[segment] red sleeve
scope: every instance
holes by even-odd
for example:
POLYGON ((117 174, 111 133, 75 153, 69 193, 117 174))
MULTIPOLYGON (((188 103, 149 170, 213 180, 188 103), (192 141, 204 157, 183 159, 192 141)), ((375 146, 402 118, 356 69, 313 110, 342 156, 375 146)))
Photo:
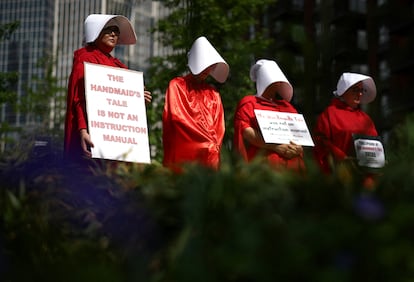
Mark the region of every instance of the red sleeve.
POLYGON ((173 155, 172 157, 173 150, 172 146, 174 145, 170 142, 173 131, 171 125, 170 107, 171 103, 170 101, 170 97, 175 90, 174 84, 170 81, 169 85, 166 91, 164 108, 162 118, 162 125, 163 123, 162 129, 163 151, 164 151, 163 162, 164 165, 167 166, 172 163, 173 155))
POLYGON ((72 84, 70 87, 73 104, 75 119, 76 117, 78 128, 75 130, 85 129, 87 128, 86 107, 85 95, 84 80, 84 62, 78 62, 74 67, 74 76, 71 82, 72 84))
POLYGON ((84 84, 84 66, 83 61, 78 60, 74 60, 72 68, 72 72, 70 76, 68 84, 67 99, 67 109, 65 123, 65 152, 68 154, 76 154, 80 150, 79 139, 79 129, 87 128, 86 115, 85 103, 84 84))
POLYGON ((248 160, 246 145, 244 141, 243 134, 244 130, 249 127, 253 127, 251 124, 251 117, 254 116, 254 105, 251 103, 249 103, 250 97, 246 95, 239 103, 236 109, 234 120, 234 144, 235 148, 246 161, 248 160))
POLYGON ((333 159, 339 160, 343 159, 348 155, 344 152, 333 144, 331 140, 333 134, 329 118, 329 113, 325 111, 318 117, 317 122, 314 129, 314 137, 315 145, 313 150, 315 159, 324 172, 330 172, 329 156, 332 155, 333 159))

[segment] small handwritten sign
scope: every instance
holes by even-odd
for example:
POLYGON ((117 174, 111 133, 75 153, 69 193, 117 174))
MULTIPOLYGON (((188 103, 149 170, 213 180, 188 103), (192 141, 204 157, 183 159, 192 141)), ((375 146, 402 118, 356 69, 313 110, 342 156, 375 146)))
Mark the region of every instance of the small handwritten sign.
POLYGON ((314 144, 304 118, 302 114, 298 114, 263 110, 256 110, 254 111, 263 137, 266 143, 287 144, 291 141, 299 145, 306 146, 314 146, 314 144))
POLYGON ((85 93, 89 132, 95 148, 91 148, 93 158, 99 158, 131 162, 146 163, 150 163, 149 143, 144 93, 143 72, 141 72, 119 68, 100 65, 85 62, 85 93))
POLYGON ((385 163, 385 155, 383 146, 381 141, 377 137, 367 136, 356 136, 354 140, 354 144, 356 155, 358 161, 358 165, 370 168, 380 168, 384 167, 385 163))

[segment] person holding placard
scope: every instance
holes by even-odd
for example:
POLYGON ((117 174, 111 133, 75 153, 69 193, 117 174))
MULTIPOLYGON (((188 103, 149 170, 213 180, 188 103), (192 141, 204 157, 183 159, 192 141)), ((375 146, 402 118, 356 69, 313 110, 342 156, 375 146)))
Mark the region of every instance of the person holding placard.
MULTIPOLYGON (((370 141, 378 140, 378 133, 374 124, 370 117, 361 109, 360 105, 372 102, 376 96, 376 86, 373 79, 369 76, 361 74, 345 72, 340 77, 337 84, 337 89, 333 92, 334 96, 330 104, 318 117, 313 133, 315 142, 314 153, 315 158, 322 171, 326 173, 332 173, 337 164, 342 163, 347 160, 355 160, 356 153, 354 143, 356 137, 365 136, 365 143, 370 143, 370 141)), ((371 151, 366 154, 373 157, 371 163, 377 168, 383 166, 383 161, 377 157, 384 156, 383 148, 380 142, 380 147, 371 146, 371 151)), ((368 176, 365 183, 372 182, 368 176)))
MULTIPOLYGON (((111 55, 111 53, 118 44, 130 45, 136 43, 136 35, 132 25, 126 17, 120 15, 92 14, 85 19, 84 26, 84 42, 85 46, 75 51, 74 53, 72 70, 69 79, 67 97, 67 106, 65 124, 64 151, 64 156, 66 160, 78 162, 82 162, 86 159, 91 158, 90 148, 94 146, 92 141, 93 137, 89 135, 85 97, 85 81, 84 62, 86 62, 114 67, 127 68, 121 61, 111 55)), ((144 91, 145 100, 147 103, 151 102, 151 93, 148 91, 144 91)))
POLYGON ((272 60, 262 59, 256 62, 250 69, 250 77, 256 84, 257 95, 249 95, 242 98, 237 107, 234 118, 234 144, 235 148, 241 155, 245 161, 250 162, 258 158, 262 158, 268 163, 279 170, 287 169, 301 172, 304 168, 303 155, 303 149, 301 145, 296 144, 292 141, 288 144, 284 144, 266 143, 264 139, 255 114, 255 110, 262 110, 275 112, 294 113, 298 112, 290 102, 293 95, 293 88, 276 62, 272 60))
POLYGON ((205 36, 201 36, 195 40, 188 54, 188 65, 190 73, 183 76, 172 79, 166 91, 162 122, 163 120, 163 146, 164 152, 163 165, 177 172, 181 172, 185 163, 197 163, 213 169, 218 169, 220 164, 220 153, 225 130, 224 111, 220 95, 217 89, 205 81, 209 75, 220 83, 225 83, 229 73, 229 66, 205 36))

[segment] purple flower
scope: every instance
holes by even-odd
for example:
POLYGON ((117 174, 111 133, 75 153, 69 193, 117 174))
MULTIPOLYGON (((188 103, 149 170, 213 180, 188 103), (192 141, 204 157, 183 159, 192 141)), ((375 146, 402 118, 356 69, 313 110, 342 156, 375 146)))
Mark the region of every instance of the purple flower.
POLYGON ((360 195, 355 198, 353 203, 353 207, 356 213, 357 214, 364 219, 372 221, 378 220, 382 218, 384 214, 384 209, 383 205, 375 196, 367 194, 362 194, 364 195, 360 195))

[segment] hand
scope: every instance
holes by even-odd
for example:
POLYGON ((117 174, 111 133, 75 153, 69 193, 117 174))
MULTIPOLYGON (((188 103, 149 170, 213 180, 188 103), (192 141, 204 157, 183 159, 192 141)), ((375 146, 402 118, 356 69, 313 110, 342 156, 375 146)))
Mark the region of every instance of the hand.
POLYGON ((89 135, 86 129, 81 129, 80 132, 80 139, 81 147, 85 156, 90 158, 92 155, 89 149, 87 148, 94 147, 94 145, 91 140, 89 135))
POLYGON ((301 145, 297 145, 297 144, 291 141, 290 142, 289 144, 282 144, 276 145, 275 150, 279 155, 287 159, 291 159, 293 158, 302 156, 303 152, 303 148, 301 145))
POLYGON ((152 96, 150 91, 144 90, 144 97, 146 104, 150 104, 152 100, 152 96))

